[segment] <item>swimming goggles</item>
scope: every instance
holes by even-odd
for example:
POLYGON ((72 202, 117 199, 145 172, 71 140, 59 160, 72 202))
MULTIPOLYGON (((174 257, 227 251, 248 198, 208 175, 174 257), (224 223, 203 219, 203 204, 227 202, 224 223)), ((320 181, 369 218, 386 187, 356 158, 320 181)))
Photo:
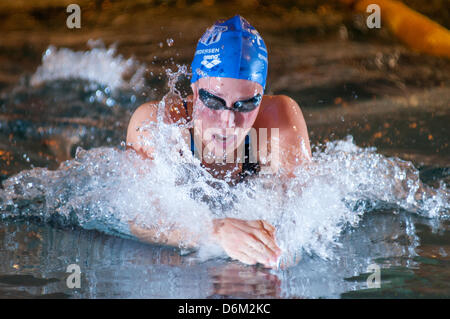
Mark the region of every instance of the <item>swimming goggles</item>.
POLYGON ((232 108, 228 108, 225 101, 221 98, 214 95, 203 89, 199 89, 199 97, 203 104, 210 109, 215 110, 230 110, 236 112, 248 112, 252 111, 257 108, 260 104, 262 97, 260 93, 251 98, 247 100, 239 101, 235 102, 232 106, 232 108))

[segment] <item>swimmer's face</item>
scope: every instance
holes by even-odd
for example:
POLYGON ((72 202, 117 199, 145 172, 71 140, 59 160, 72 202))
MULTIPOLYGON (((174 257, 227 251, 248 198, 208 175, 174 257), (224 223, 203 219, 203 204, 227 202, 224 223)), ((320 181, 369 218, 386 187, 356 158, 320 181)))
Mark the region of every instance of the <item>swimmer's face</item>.
POLYGON ((200 79, 196 82, 192 84, 194 103, 194 118, 197 129, 201 127, 201 134, 203 147, 216 156, 221 157, 233 151, 244 142, 245 137, 252 127, 258 114, 261 100, 263 95, 263 89, 261 85, 252 81, 246 80, 228 78, 210 77, 200 79), (226 109, 223 108, 224 101, 226 109))

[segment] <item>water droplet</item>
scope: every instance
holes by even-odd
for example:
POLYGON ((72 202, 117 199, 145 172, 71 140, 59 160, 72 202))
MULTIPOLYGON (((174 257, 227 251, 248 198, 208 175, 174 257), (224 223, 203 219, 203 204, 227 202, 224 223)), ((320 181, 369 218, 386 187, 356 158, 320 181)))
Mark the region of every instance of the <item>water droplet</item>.
POLYGON ((106 101, 106 105, 110 107, 114 106, 115 104, 115 103, 114 99, 110 98, 109 97, 106 101))

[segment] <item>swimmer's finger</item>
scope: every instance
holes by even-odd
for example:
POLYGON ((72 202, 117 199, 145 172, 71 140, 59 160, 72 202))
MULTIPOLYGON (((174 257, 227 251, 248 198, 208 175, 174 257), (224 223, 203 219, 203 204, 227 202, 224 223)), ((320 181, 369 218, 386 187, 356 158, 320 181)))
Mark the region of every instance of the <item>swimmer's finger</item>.
POLYGON ((272 258, 271 259, 272 252, 268 250, 268 249, 263 243, 256 239, 251 235, 248 235, 249 239, 245 241, 245 245, 243 245, 241 251, 250 255, 259 263, 264 264, 270 263, 272 258))
POLYGON ((238 223, 234 224, 234 226, 245 234, 250 234, 255 238, 252 240, 256 240, 260 242, 265 246, 267 246, 272 254, 277 255, 281 253, 280 249, 278 247, 275 242, 274 238, 263 228, 259 227, 260 228, 256 228, 250 225, 252 227, 247 227, 248 224, 252 223, 254 224, 255 222, 260 225, 262 224, 257 221, 249 221, 245 224, 242 224, 238 223))
POLYGON ((246 260, 248 264, 252 259, 253 263, 252 264, 260 263, 265 264, 269 261, 268 258, 269 253, 264 245, 257 239, 251 234, 244 232, 241 235, 241 239, 239 244, 237 245, 228 253, 230 257, 235 258, 239 260, 246 260))
POLYGON ((242 247, 242 251, 249 254, 259 263, 267 266, 271 266, 275 265, 277 261, 278 255, 265 244, 260 239, 253 235, 249 234, 248 238, 245 242, 246 245, 242 247))
POLYGON ((259 229, 263 229, 267 231, 271 236, 274 236, 276 230, 274 226, 264 220, 250 220, 252 221, 247 221, 247 224, 253 228, 259 229))
MULTIPOLYGON (((247 225, 253 228, 260 229, 264 228, 265 230, 265 224, 269 225, 271 225, 263 220, 249 220, 245 222, 247 225)), ((267 227, 267 230, 269 230, 269 227, 267 227)))
POLYGON ((249 239, 250 243, 252 241, 258 242, 257 250, 263 253, 266 261, 267 259, 267 254, 271 254, 270 263, 276 263, 278 258, 281 253, 281 249, 277 245, 274 239, 274 236, 271 235, 265 230, 260 221, 248 221, 244 224, 237 222, 234 223, 234 226, 241 231, 246 235, 251 234, 249 239), (255 225, 259 225, 259 227, 254 227, 255 225), (248 224, 252 227, 247 227, 248 224))
POLYGON ((273 259, 275 259, 281 254, 281 250, 276 243, 273 237, 268 234, 267 231, 263 230, 255 230, 251 233, 255 236, 268 248, 273 256, 273 259))
POLYGON ((274 226, 273 226, 269 223, 264 220, 261 220, 262 223, 264 228, 270 232, 272 234, 274 234, 276 230, 274 226))
POLYGON ((219 225, 216 235, 219 239, 222 246, 230 257, 239 260, 246 264, 251 264, 260 263, 267 266, 272 267, 277 263, 279 248, 277 247, 273 237, 269 233, 259 221, 249 221, 227 218, 219 225))
POLYGON ((257 263, 257 260, 256 260, 251 256, 243 251, 240 250, 229 256, 232 258, 238 260, 243 263, 249 265, 253 265, 257 263))
POLYGON ((273 226, 267 222, 263 220, 260 220, 261 224, 264 230, 267 232, 271 239, 271 243, 272 241, 278 249, 279 251, 277 252, 281 253, 281 249, 280 251, 279 248, 276 243, 276 238, 275 234, 276 230, 274 226, 273 226))
POLYGON ((269 237, 274 239, 274 234, 275 228, 269 224, 267 223, 269 230, 265 228, 263 220, 251 220, 249 221, 245 221, 245 223, 242 223, 242 221, 237 221, 239 222, 234 221, 233 224, 235 227, 244 232, 249 232, 255 233, 255 231, 263 233, 266 233, 269 237))
POLYGON ((222 243, 222 246, 228 255, 228 256, 232 258, 240 261, 246 264, 253 265, 260 261, 255 260, 260 258, 259 253, 253 248, 248 245, 248 241, 251 241, 250 235, 247 233, 239 229, 233 231, 232 229, 227 232, 223 233, 225 237, 222 243))
POLYGON ((243 251, 242 248, 234 249, 230 249, 230 247, 224 247, 229 257, 235 260, 237 260, 245 264, 251 265, 256 264, 257 261, 248 254, 243 251))
POLYGON ((227 252, 230 257, 248 265, 254 265, 258 263, 262 264, 269 267, 273 267, 273 262, 267 257, 270 253, 267 252, 267 248, 261 243, 250 235, 246 233, 245 237, 240 245, 231 251, 227 252))

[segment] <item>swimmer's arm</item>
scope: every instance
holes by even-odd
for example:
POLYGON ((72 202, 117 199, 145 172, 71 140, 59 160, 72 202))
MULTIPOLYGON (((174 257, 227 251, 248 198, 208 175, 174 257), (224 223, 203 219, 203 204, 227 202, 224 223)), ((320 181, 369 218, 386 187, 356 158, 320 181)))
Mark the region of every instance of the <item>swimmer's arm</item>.
MULTIPOLYGON (((199 234, 194 233, 185 227, 183 227, 175 222, 174 221, 170 222, 164 217, 164 211, 161 207, 158 199, 154 199, 151 203, 154 209, 159 212, 159 217, 153 218, 150 225, 140 225, 134 220, 128 222, 131 234, 141 241, 147 243, 154 244, 158 244, 181 248, 193 249, 199 247, 201 238, 199 234)), ((208 233, 212 233, 212 226, 205 223, 208 229, 206 230, 208 233)))
POLYGON ((185 248, 190 249, 198 248, 199 244, 199 237, 192 234, 189 234, 189 230, 178 227, 173 227, 173 229, 163 232, 159 231, 156 226, 150 227, 145 227, 137 225, 136 223, 131 221, 129 225, 131 233, 142 242, 153 244, 158 244, 181 248, 185 248))
POLYGON ((276 268, 281 254, 281 249, 277 246, 275 238, 275 228, 264 220, 243 220, 232 218, 224 218, 222 219, 214 219, 209 229, 205 230, 208 236, 200 238, 200 235, 194 235, 187 229, 173 225, 170 230, 163 232, 158 231, 157 226, 151 227, 141 227, 133 222, 129 222, 131 233, 143 242, 154 244, 168 245, 173 247, 194 249, 199 247, 202 241, 206 240, 210 243, 214 243, 222 247, 229 257, 251 265, 259 263, 272 268, 276 268))

